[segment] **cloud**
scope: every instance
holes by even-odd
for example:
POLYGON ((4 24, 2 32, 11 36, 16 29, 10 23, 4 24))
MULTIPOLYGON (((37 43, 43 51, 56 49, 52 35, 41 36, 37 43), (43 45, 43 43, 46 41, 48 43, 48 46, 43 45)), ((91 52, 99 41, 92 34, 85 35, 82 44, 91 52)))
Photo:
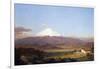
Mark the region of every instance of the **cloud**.
POLYGON ((32 36, 31 32, 32 34, 32 29, 27 28, 23 27, 15 27, 15 38, 18 39, 19 38, 23 38, 27 37, 32 36))
POLYGON ((35 35, 37 36, 62 36, 57 32, 55 31, 50 28, 47 28, 45 29, 40 32, 35 35))
POLYGON ((23 27, 15 27, 15 32, 19 33, 22 32, 28 32, 33 30, 23 27))

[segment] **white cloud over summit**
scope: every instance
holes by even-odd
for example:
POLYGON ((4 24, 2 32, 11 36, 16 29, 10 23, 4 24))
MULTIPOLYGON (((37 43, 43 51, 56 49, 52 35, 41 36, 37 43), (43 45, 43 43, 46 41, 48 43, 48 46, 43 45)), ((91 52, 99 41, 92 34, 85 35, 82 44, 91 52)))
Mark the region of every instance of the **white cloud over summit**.
POLYGON ((60 34, 59 33, 55 31, 50 28, 47 28, 45 29, 40 32, 35 35, 37 36, 60 36, 60 34))

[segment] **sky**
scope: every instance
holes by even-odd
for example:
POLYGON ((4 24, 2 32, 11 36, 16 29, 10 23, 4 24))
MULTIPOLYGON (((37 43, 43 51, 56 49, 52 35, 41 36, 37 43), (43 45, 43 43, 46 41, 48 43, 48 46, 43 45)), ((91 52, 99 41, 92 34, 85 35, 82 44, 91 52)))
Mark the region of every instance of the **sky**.
POLYGON ((22 28, 23 29, 27 30, 27 29, 31 29, 32 30, 28 30, 32 33, 32 35, 35 35, 40 32, 49 28, 50 29, 52 29, 52 31, 55 31, 61 35, 65 36, 82 37, 93 37, 94 33, 94 9, 92 8, 75 7, 63 6, 58 6, 42 5, 26 4, 18 4, 16 3, 14 8, 14 12, 15 18, 14 16, 15 28, 16 29, 20 28, 22 31, 23 32, 22 28))

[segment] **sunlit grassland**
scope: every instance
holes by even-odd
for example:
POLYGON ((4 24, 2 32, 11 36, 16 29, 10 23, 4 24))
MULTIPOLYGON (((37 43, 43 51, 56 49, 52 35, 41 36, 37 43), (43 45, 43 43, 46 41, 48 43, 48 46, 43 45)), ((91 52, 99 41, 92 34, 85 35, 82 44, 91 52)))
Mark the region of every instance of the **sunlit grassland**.
POLYGON ((92 56, 90 52, 89 54, 86 50, 87 53, 79 52, 75 51, 74 49, 72 50, 73 49, 69 50, 63 49, 65 50, 49 50, 47 51, 49 56, 48 56, 45 58, 52 59, 58 59, 56 60, 62 59, 66 59, 70 58, 73 59, 77 59, 79 61, 85 61, 86 60, 87 61, 93 59, 93 53, 92 56))
POLYGON ((56 55, 56 53, 54 56, 50 56, 47 58, 53 58, 58 59, 56 58, 60 59, 59 58, 65 59, 63 58, 78 58, 86 56, 86 54, 80 53, 75 53, 65 54, 61 53, 63 54, 56 55))

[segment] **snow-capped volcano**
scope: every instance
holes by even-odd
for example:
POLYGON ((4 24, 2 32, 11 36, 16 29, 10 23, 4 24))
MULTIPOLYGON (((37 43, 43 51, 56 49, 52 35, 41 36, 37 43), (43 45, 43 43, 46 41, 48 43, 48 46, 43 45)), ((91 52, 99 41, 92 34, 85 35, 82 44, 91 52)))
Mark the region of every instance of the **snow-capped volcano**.
POLYGON ((54 31, 50 28, 47 28, 42 31, 36 34, 36 36, 60 36, 60 34, 58 32, 54 31))

